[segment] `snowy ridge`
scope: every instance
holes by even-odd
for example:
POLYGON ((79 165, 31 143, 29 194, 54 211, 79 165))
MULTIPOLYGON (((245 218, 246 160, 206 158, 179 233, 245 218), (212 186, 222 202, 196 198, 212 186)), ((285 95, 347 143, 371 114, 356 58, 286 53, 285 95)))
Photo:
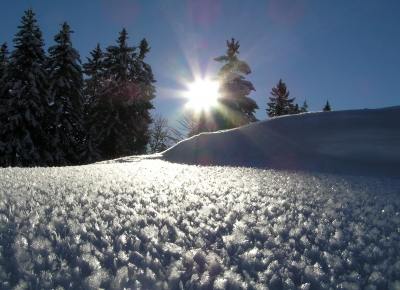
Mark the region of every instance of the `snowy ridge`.
POLYGON ((388 108, 310 113, 290 116, 278 117, 236 129, 214 133, 204 133, 182 142, 163 153, 163 159, 172 162, 202 165, 241 166, 288 170, 314 171, 318 172, 361 175, 370 175, 400 177, 400 106, 388 108))
MULTIPOLYGON (((178 150, 197 140, 215 141, 218 137, 226 142, 231 134, 259 132, 258 124, 239 129, 215 134, 204 134, 190 139, 159 155, 130 157, 85 166, 50 168, 0 168, 0 289, 251 289, 400 289, 400 198, 400 179, 378 176, 361 176, 318 173, 321 168, 310 162, 316 170, 311 172, 253 168, 226 166, 196 166, 167 162, 161 158, 177 158, 178 150)), ((399 107, 370 111, 378 113, 376 118, 367 111, 337 112, 349 117, 353 122, 341 122, 336 114, 328 115, 338 127, 346 125, 346 130, 359 133, 353 138, 376 137, 365 149, 371 157, 368 164, 383 166, 383 161, 397 163, 399 150, 391 147, 397 144, 396 126, 385 122, 386 117, 393 121, 393 112, 398 115, 399 107), (381 123, 388 125, 384 133, 372 134, 373 130, 382 129, 381 123), (379 141, 382 137, 389 138, 387 143, 379 141), (354 121, 358 112, 360 121, 354 121)), ((360 162, 361 156, 348 153, 350 145, 341 147, 341 151, 327 149, 338 144, 318 137, 318 143, 308 143, 319 150, 324 159, 329 152, 341 160, 336 165, 345 168, 354 162, 360 162)), ((259 123, 270 131, 295 120, 308 120, 314 125, 317 114, 306 114, 296 118, 286 117, 259 123)), ((295 147, 281 137, 279 147, 272 140, 268 147, 277 151, 295 147)), ((356 149, 359 143, 349 139, 351 134, 337 134, 345 138, 342 144, 352 144, 356 149)), ((309 152, 301 146, 295 152, 300 160, 308 160, 298 152, 309 152)), ((202 151, 211 152, 220 145, 208 143, 212 148, 201 147, 202 151)), ((210 160, 228 160, 216 155, 209 155, 210 160)), ((394 167, 385 171, 395 175, 394 167)), ((235 143, 226 143, 226 148, 233 147, 235 143)), ((318 122, 316 132, 322 133, 318 122)))

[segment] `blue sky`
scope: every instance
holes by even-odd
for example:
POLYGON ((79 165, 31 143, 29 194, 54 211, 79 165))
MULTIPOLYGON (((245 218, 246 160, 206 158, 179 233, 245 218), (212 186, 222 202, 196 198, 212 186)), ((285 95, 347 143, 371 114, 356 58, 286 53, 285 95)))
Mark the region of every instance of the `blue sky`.
POLYGON ((25 10, 33 7, 47 47, 54 44, 53 37, 60 31, 62 22, 67 21, 75 32, 72 36, 73 45, 80 53, 83 62, 99 42, 103 50, 110 45, 114 45, 123 27, 129 32, 129 45, 138 45, 142 38, 146 37, 152 49, 146 60, 152 67, 156 78, 157 98, 153 101, 156 108, 152 113, 161 113, 172 121, 177 118, 186 101, 181 95, 187 84, 199 76, 217 77, 221 64, 213 62, 214 58, 226 53, 226 40, 233 37, 240 42, 239 59, 246 61, 252 69, 252 73, 246 77, 257 90, 249 95, 257 102, 260 109, 255 114, 260 121, 267 118, 265 111, 271 90, 282 77, 292 95, 300 106, 306 99, 310 110, 321 110, 328 99, 333 110, 376 108, 400 105, 400 26, 397 19, 400 14, 400 1, 375 1, 363 0, 341 1, 272 0, 268 1, 254 0, 247 1, 227 0, 180 1, 170 0, 151 1, 129 0, 71 0, 67 1, 45 0, 2 0, 0 15, 0 43, 7 42, 12 51, 13 40, 25 10))

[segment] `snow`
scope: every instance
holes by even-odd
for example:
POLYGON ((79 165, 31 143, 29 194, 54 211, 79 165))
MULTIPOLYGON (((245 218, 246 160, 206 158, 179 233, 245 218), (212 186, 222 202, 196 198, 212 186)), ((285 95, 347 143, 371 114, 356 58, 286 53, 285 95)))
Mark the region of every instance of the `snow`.
POLYGON ((400 282, 400 201, 398 197, 400 190, 400 106, 386 109, 315 113, 276 118, 237 129, 193 137, 160 154, 145 156, 132 156, 84 166, 49 168, 0 168, 0 289, 37 288, 43 289, 68 288, 96 289, 101 288, 124 289, 398 289, 400 282))

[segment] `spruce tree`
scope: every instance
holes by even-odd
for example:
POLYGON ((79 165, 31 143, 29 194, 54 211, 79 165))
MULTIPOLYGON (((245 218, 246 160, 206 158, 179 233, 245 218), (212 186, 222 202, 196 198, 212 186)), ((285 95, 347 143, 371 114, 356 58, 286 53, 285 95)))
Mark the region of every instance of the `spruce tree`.
POLYGON ((92 100, 94 95, 100 91, 104 84, 103 69, 103 62, 104 54, 101 49, 100 44, 97 44, 96 48, 90 52, 92 58, 87 58, 87 62, 83 64, 83 73, 89 77, 84 80, 85 109, 86 112, 86 107, 92 100))
MULTIPOLYGON (((9 54, 7 43, 3 43, 0 49, 0 80, 2 79, 4 75, 5 69, 9 61, 9 57, 10 53, 9 54)), ((0 89, 1 91, 1 87, 0 89)))
POLYGON ((0 166, 44 166, 53 164, 53 159, 48 150, 50 141, 48 117, 54 115, 49 105, 50 97, 48 90, 48 77, 46 67, 46 56, 43 48, 44 42, 34 13, 31 9, 26 11, 22 19, 22 25, 18 26, 19 30, 14 39, 14 49, 11 54, 9 62, 6 66, 3 79, 4 85, 1 92, 2 98, 0 106, 1 110, 0 115, 4 119, 0 134, 0 166))
POLYGON ((148 143, 149 139, 148 128, 151 121, 149 110, 154 108, 151 101, 155 96, 155 90, 152 84, 155 82, 151 67, 143 61, 150 48, 142 41, 139 54, 135 52, 137 47, 131 47, 127 45, 128 34, 124 28, 117 41, 118 46, 110 46, 106 48, 105 57, 103 62, 105 83, 103 88, 97 93, 96 92, 90 105, 89 125, 91 133, 95 141, 99 146, 103 159, 109 159, 129 155, 146 153, 148 143))
POLYGON ((83 116, 83 106, 84 102, 83 91, 83 77, 79 52, 73 47, 70 35, 73 32, 65 21, 62 25, 62 29, 54 38, 56 45, 49 47, 49 56, 48 67, 50 75, 50 88, 53 106, 55 114, 53 120, 54 121, 52 133, 53 139, 51 144, 54 151, 53 154, 57 165, 70 165, 79 164, 79 155, 78 150, 85 137, 85 130, 83 116))
POLYGON ((331 107, 328 101, 327 100, 326 104, 323 109, 324 113, 326 111, 331 111, 331 107))
POLYGON ((99 145, 96 140, 91 123, 92 115, 94 113, 92 103, 94 99, 94 96, 98 94, 104 86, 105 82, 104 69, 104 65, 103 61, 104 57, 104 53, 101 49, 100 44, 97 44, 96 48, 90 53, 92 58, 87 58, 87 62, 83 64, 83 73, 88 76, 84 81, 84 95, 85 99, 84 108, 84 118, 86 126, 86 137, 80 148, 80 158, 83 163, 92 163, 101 159, 101 153, 98 148, 99 145))
POLYGON ((254 115, 255 111, 258 107, 257 103, 252 99, 247 96, 256 89, 250 81, 247 81, 243 75, 247 75, 251 73, 251 69, 247 63, 238 59, 237 57, 239 46, 240 48, 239 42, 232 38, 231 41, 227 41, 227 54, 216 58, 213 61, 226 62, 220 70, 218 80, 220 84, 220 96, 218 100, 218 105, 214 115, 216 126, 215 130, 234 128, 258 121, 254 115))
POLYGON ((296 98, 289 99, 289 95, 290 93, 287 89, 286 84, 280 79, 276 87, 274 87, 270 93, 274 97, 269 97, 270 102, 266 104, 270 107, 266 109, 266 111, 269 117, 273 117, 278 116, 291 114, 295 108, 294 107, 293 102, 296 98))
POLYGON ((308 105, 306 99, 303 103, 302 107, 300 109, 301 113, 309 112, 308 111, 308 105))
MULTIPOLYGON (((2 99, 2 92, 4 84, 4 80, 3 79, 5 76, 5 70, 7 65, 9 61, 9 57, 10 53, 9 54, 7 43, 3 43, 0 49, 0 99, 2 99)), ((2 124, 1 117, 0 118, 0 125, 2 124)))

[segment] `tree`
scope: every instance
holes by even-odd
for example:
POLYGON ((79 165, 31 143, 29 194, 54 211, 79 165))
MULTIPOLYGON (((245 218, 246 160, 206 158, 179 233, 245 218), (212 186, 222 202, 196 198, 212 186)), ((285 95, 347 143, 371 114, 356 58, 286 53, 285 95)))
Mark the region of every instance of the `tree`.
POLYGON ((231 42, 227 41, 227 54, 216 58, 213 61, 226 62, 220 70, 218 80, 220 84, 220 96, 218 100, 218 105, 213 115, 215 120, 216 126, 215 130, 234 128, 258 121, 254 115, 256 109, 258 109, 258 106, 254 100, 248 97, 251 91, 255 91, 253 84, 249 81, 247 81, 243 75, 247 75, 251 73, 251 69, 247 63, 238 59, 236 55, 239 54, 239 42, 232 38, 231 42))
POLYGON ((86 127, 86 137, 80 147, 80 158, 82 163, 92 163, 101 160, 101 153, 99 149, 99 145, 91 129, 91 117, 94 115, 92 103, 95 95, 97 95, 105 85, 104 66, 103 59, 104 61, 104 55, 99 43, 91 53, 92 58, 87 58, 87 63, 83 63, 83 73, 89 76, 84 81, 84 92, 85 102, 83 107, 84 115, 84 119, 86 127))
POLYGON ((90 104, 94 95, 99 92, 104 85, 104 80, 103 71, 104 67, 103 62, 104 54, 100 47, 100 44, 97 44, 96 48, 90 52, 92 58, 87 58, 87 63, 83 63, 83 73, 89 77, 84 80, 84 89, 85 103, 85 107, 90 104))
POLYGON ((22 25, 18 26, 19 30, 13 41, 15 49, 11 54, 10 59, 5 68, 3 80, 4 84, 1 94, 0 116, 3 120, 0 135, 0 166, 42 166, 54 164, 49 148, 51 137, 49 133, 49 117, 54 115, 49 105, 50 99, 46 63, 47 59, 43 48, 44 42, 34 13, 31 9, 26 11, 22 19, 22 25))
POLYGON ((269 93, 274 97, 269 97, 270 101, 270 102, 266 104, 270 107, 266 109, 266 111, 269 117, 273 117, 277 116, 286 115, 290 114, 293 110, 293 102, 296 98, 290 99, 289 100, 289 96, 290 92, 287 89, 286 84, 280 79, 276 87, 272 88, 272 91, 269 93))
MULTIPOLYGON (((0 49, 0 81, 4 75, 5 71, 5 69, 9 61, 9 57, 10 53, 9 54, 7 43, 3 43, 0 49)), ((1 86, 0 89, 1 91, 1 86)), ((1 85, 1 81, 0 83, 1 85)))
POLYGON ((65 21, 62 25, 62 30, 53 38, 57 44, 49 48, 49 55, 48 68, 50 75, 50 83, 51 99, 53 103, 54 113, 52 132, 53 139, 51 144, 54 151, 53 154, 57 165, 73 165, 79 163, 79 146, 83 141, 85 137, 85 130, 83 116, 83 106, 84 102, 83 91, 83 77, 80 64, 81 62, 78 51, 72 45, 70 34, 74 32, 70 30, 70 26, 65 21))
POLYGON ((328 101, 327 100, 326 104, 323 109, 324 112, 329 111, 331 111, 331 107, 328 101))
POLYGON ((139 54, 135 52, 137 47, 131 47, 127 45, 128 33, 123 28, 117 41, 118 46, 110 46, 106 48, 105 56, 103 62, 103 77, 104 85, 100 90, 94 94, 93 99, 90 104, 88 120, 90 133, 95 143, 99 144, 99 149, 102 153, 102 158, 107 159, 116 158, 121 156, 142 154, 146 153, 149 139, 148 127, 152 120, 150 115, 149 110, 154 108, 151 100, 155 98, 155 87, 151 84, 155 82, 151 67, 143 61, 146 55, 150 50, 145 40, 141 41, 139 54))
POLYGON ((169 125, 167 119, 160 114, 155 114, 153 121, 149 129, 150 138, 149 142, 150 152, 151 154, 164 151, 173 145, 180 141, 179 137, 175 135, 174 131, 169 125))
POLYGON ((179 127, 175 128, 173 128, 173 132, 177 139, 180 141, 192 136, 193 136, 195 131, 198 126, 198 119, 194 110, 190 109, 183 112, 183 113, 179 115, 177 121, 179 125, 179 127))
POLYGON ((300 112, 303 113, 308 112, 308 105, 306 99, 303 103, 302 107, 300 108, 300 112))
MULTIPOLYGON (((5 75, 5 70, 7 65, 9 61, 9 56, 10 54, 8 50, 7 43, 3 43, 0 49, 0 98, 1 100, 1 96, 4 85, 4 81, 3 78, 5 75)), ((0 126, 1 124, 1 117, 0 119, 0 126)))

